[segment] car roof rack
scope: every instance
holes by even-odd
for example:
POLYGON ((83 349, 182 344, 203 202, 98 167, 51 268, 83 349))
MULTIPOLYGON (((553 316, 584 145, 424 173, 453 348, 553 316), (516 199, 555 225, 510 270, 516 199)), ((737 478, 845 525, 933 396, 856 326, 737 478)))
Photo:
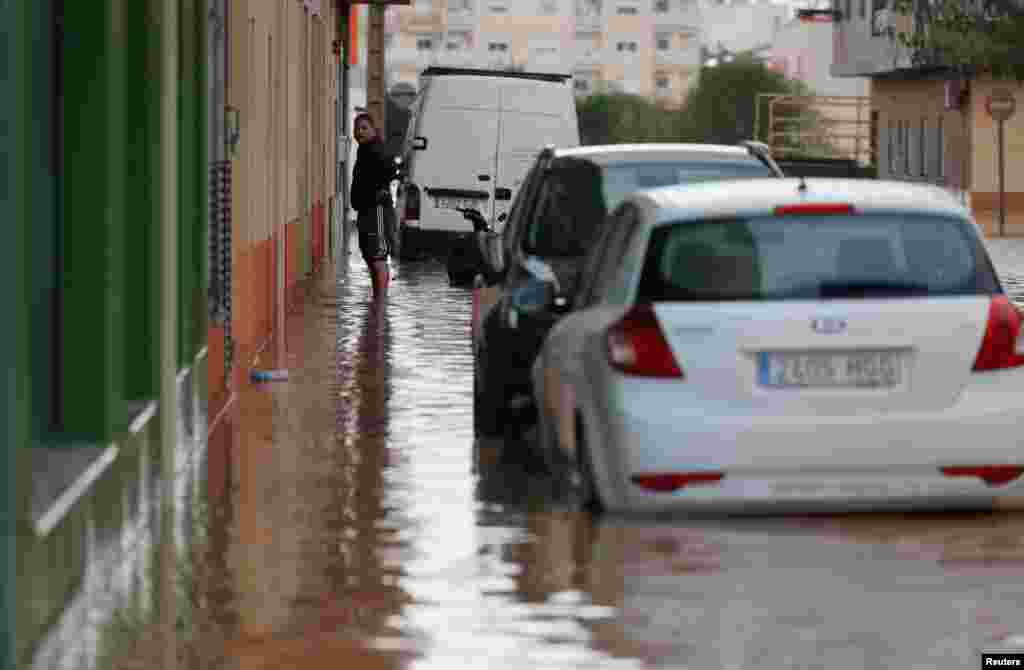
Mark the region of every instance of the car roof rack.
POLYGON ((452 75, 500 77, 526 79, 552 82, 557 83, 563 83, 572 78, 571 74, 495 70, 475 68, 464 68, 441 66, 430 66, 421 72, 421 76, 448 76, 452 75))

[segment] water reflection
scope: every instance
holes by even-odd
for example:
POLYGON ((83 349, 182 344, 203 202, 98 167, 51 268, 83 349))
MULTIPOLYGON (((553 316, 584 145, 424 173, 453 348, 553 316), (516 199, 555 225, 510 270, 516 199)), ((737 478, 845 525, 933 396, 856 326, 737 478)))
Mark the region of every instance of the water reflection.
POLYGON ((886 517, 647 521, 582 515, 557 484, 502 455, 526 450, 473 441, 468 293, 448 286, 443 264, 421 263, 401 266, 386 307, 371 308, 366 270, 354 254, 339 270, 339 279, 316 285, 308 310, 289 319, 287 355, 290 382, 241 392, 227 447, 212 443, 207 487, 216 516, 210 532, 208 653, 197 667, 248 670, 267 668, 459 668, 471 664, 491 670, 549 668, 895 667, 902 664, 942 668, 970 667, 975 649, 1009 632, 1013 615, 1024 605, 1023 569, 1008 560, 1022 552, 1018 520, 975 517, 886 517), (970 555, 970 545, 984 558, 1001 557, 1004 572, 952 571, 947 558, 970 555))

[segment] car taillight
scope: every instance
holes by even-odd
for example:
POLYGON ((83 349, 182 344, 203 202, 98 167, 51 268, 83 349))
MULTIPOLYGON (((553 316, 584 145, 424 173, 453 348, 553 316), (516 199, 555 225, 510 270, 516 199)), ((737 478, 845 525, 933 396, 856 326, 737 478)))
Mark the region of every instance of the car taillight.
POLYGON ((978 466, 952 466, 939 468, 942 474, 948 477, 973 477, 982 479, 989 486, 1000 486, 1005 485, 1024 475, 1024 467, 1013 465, 980 465, 978 466))
POLYGON ((790 205, 781 205, 774 208, 774 213, 776 216, 799 215, 831 215, 854 214, 855 211, 852 205, 843 203, 801 203, 790 205))
POLYGON ((699 485, 706 485, 719 483, 724 477, 724 473, 713 471, 699 471, 695 472, 663 473, 640 473, 631 476, 631 481, 639 487, 653 492, 666 493, 675 491, 688 486, 699 485))
POLYGON ((617 322, 608 329, 606 336, 607 353, 609 362, 613 367, 626 374, 634 376, 669 378, 684 378, 684 373, 678 365, 661 328, 652 305, 642 304, 633 307, 617 322))
POLYGON ((420 218, 420 212, 421 200, 419 188, 414 184, 409 183, 403 187, 405 196, 404 202, 404 206, 401 218, 403 223, 414 222, 418 222, 420 218))
POLYGON ((1010 368, 1024 365, 1024 351, 1020 351, 1024 342, 1020 342, 1022 319, 1021 313, 1010 301, 1006 295, 996 295, 991 298, 987 324, 982 343, 973 367, 973 371, 984 371, 1010 368))

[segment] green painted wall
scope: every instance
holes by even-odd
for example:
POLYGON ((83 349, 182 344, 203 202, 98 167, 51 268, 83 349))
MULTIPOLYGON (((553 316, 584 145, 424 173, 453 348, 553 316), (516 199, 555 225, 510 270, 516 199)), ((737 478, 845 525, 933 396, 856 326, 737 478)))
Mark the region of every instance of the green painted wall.
POLYGON ((64 79, 64 165, 67 178, 61 183, 62 205, 60 253, 61 266, 59 349, 62 382, 60 386, 60 423, 64 437, 108 444, 116 431, 127 423, 124 389, 123 357, 125 325, 125 156, 124 51, 123 0, 106 0, 101 3, 66 1, 64 42, 61 57, 64 79))
POLYGON ((125 304, 131 307, 131 318, 125 320, 125 358, 132 363, 125 366, 125 394, 133 400, 156 398, 159 386, 159 338, 160 304, 159 282, 161 257, 159 243, 160 143, 160 77, 159 66, 160 32, 149 25, 147 1, 131 0, 125 5, 125 26, 126 80, 133 94, 126 97, 126 130, 125 141, 126 181, 125 272, 128 279, 125 286, 125 304))

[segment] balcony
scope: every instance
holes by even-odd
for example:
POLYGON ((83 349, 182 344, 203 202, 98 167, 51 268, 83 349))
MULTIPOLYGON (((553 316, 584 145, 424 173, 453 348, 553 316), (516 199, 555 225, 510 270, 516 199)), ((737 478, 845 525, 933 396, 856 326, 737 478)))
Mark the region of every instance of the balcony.
POLYGON ((701 61, 699 46, 688 46, 684 48, 671 48, 667 50, 655 50, 654 55, 655 65, 660 66, 687 67, 698 68, 701 61))
POLYGON ((590 30, 599 31, 603 29, 604 6, 603 0, 575 0, 575 17, 577 30, 590 30))
POLYGON ((698 4, 692 0, 652 0, 652 12, 651 16, 655 25, 660 29, 676 29, 695 28, 701 25, 701 14, 698 4))
POLYGON ((603 48, 590 44, 582 44, 578 41, 572 54, 575 66, 579 67, 588 66, 600 66, 605 62, 603 48))
POLYGON ((476 29, 478 20, 476 10, 464 8, 454 8, 450 6, 446 16, 448 30, 472 30, 476 29))
POLYGON ((386 54, 386 59, 389 65, 397 67, 412 67, 418 69, 422 69, 437 63, 438 59, 438 55, 436 51, 430 50, 420 50, 412 48, 394 48, 388 50, 386 54))
POLYGON ((469 68, 479 66, 479 60, 473 50, 460 50, 448 51, 446 50, 437 55, 436 64, 448 67, 460 67, 469 68))

